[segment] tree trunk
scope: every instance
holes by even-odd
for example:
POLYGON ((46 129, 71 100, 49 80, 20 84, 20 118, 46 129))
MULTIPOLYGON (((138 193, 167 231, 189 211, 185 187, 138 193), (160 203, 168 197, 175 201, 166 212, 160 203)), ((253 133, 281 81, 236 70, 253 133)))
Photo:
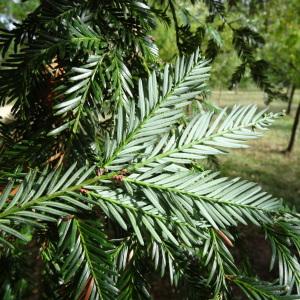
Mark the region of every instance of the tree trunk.
POLYGON ((289 115, 291 111, 291 108, 292 104, 295 91, 295 86, 296 85, 292 84, 291 85, 288 92, 288 104, 286 114, 289 115))
POLYGON ((299 123, 300 113, 300 102, 299 102, 293 124, 291 135, 288 147, 287 146, 286 152, 290 153, 292 151, 295 141, 296 137, 297 129, 299 123))

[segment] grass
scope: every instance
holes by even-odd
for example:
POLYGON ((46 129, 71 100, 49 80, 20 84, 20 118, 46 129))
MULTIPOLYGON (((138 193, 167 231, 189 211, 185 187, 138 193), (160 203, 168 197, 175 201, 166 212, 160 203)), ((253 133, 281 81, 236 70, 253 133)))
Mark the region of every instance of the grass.
MULTIPOLYGON (((250 143, 251 147, 243 150, 233 150, 230 155, 227 155, 220 158, 220 164, 222 175, 233 177, 238 177, 259 183, 265 190, 271 193, 275 196, 285 199, 289 204, 294 205, 299 209, 300 207, 300 130, 298 130, 296 143, 293 152, 287 156, 281 152, 287 147, 293 122, 293 118, 296 108, 295 104, 290 116, 286 116, 276 122, 263 138, 254 141, 250 143)), ((235 92, 223 91, 214 91, 211 95, 211 100, 219 106, 231 106, 238 103, 243 105, 251 103, 257 104, 260 108, 264 108, 263 95, 261 91, 239 91, 235 92)), ((274 101, 270 106, 270 111, 283 111, 286 107, 286 103, 279 101, 274 101)), ((294 103, 300 102, 300 90, 295 95, 294 103)))

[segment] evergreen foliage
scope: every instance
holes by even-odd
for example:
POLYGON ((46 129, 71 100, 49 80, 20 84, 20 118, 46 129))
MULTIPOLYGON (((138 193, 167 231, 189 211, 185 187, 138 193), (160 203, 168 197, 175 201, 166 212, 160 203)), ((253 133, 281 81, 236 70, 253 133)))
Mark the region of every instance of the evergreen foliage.
MULTIPOLYGON (((237 287, 250 299, 299 299, 300 289, 299 250, 299 215, 285 207, 281 201, 262 191, 258 185, 239 179, 222 178, 216 171, 205 170, 199 163, 212 155, 226 154, 229 149, 247 147, 246 142, 259 137, 280 115, 257 110, 255 106, 235 106, 231 111, 201 112, 193 116, 186 115, 187 108, 194 102, 205 97, 209 75, 209 61, 201 57, 198 50, 189 56, 178 58, 174 66, 166 65, 161 72, 158 62, 157 50, 148 33, 157 17, 164 18, 163 12, 151 8, 144 2, 130 0, 114 1, 45 0, 24 22, 11 31, 2 30, 0 41, 3 60, 0 72, 0 104, 13 103, 13 111, 17 121, 10 124, 1 123, 0 166, 1 193, 0 198, 0 261, 3 271, 0 277, 0 291, 2 299, 24 299, 31 297, 35 279, 39 278, 38 294, 40 299, 151 299, 151 275, 156 274, 167 279, 187 299, 232 299, 237 287), (272 248, 271 267, 278 269, 278 280, 270 283, 262 281, 239 266, 232 250, 238 229, 251 223, 264 233, 272 248), (27 249, 35 249, 36 253, 30 258, 27 249), (36 259, 36 266, 28 265, 28 260, 36 259)), ((221 1, 205 1, 211 11, 221 11, 221 1)))

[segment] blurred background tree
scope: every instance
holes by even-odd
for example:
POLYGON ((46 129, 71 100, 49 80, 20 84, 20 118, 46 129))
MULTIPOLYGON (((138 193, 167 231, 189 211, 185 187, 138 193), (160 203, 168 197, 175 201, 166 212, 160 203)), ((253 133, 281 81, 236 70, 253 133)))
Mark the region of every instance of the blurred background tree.
MULTIPOLYGON (((274 0, 265 2, 265 5, 263 15, 258 15, 257 19, 260 24, 261 30, 264 30, 267 42, 267 43, 262 51, 262 55, 270 60, 274 66, 273 78, 278 85, 281 85, 287 88, 288 103, 286 113, 290 114, 296 88, 300 88, 300 2, 296 0, 288 1, 289 2, 274 0)), ((300 116, 300 103, 299 101, 295 116, 289 143, 286 151, 291 152, 295 143, 296 134, 300 116)), ((261 14, 260 10, 257 11, 261 14)))
POLYGON ((177 53, 184 54, 189 54, 199 46, 203 55, 212 60, 214 60, 212 82, 220 84, 220 78, 222 86, 227 88, 228 84, 232 88, 239 84, 242 79, 251 77, 256 84, 272 97, 280 96, 269 80, 267 70, 263 67, 268 66, 268 62, 262 59, 257 51, 265 45, 265 40, 258 28, 253 23, 246 12, 249 3, 247 2, 237 6, 232 0, 224 3, 220 1, 206 1, 210 4, 205 6, 203 1, 186 1, 170 0, 168 1, 162 1, 165 5, 165 10, 170 19, 172 25, 170 28, 166 28, 165 24, 159 24, 156 30, 153 34, 160 49, 160 53, 163 60, 170 61, 177 53))
MULTIPOLYGON (((154 0, 153 5, 160 6, 164 3, 166 14, 169 18, 170 27, 163 23, 159 23, 153 35, 160 50, 160 58, 165 61, 172 61, 177 54, 187 54, 199 47, 204 55, 213 61, 211 83, 213 89, 221 91, 225 89, 247 88, 253 89, 253 83, 265 93, 264 101, 268 103, 274 99, 287 101, 286 113, 290 115, 291 107, 296 89, 300 83, 299 69, 300 61, 300 28, 299 24, 300 8, 300 2, 296 0, 285 2, 277 0, 226 1, 224 5, 222 1, 211 1, 212 5, 206 5, 201 1, 164 0, 158 4, 154 0)), ((294 124, 291 131, 291 137, 286 151, 291 153, 295 140, 300 114, 300 103, 294 118, 294 124)))
POLYGON ((0 28, 4 28, 11 29, 15 26, 12 24, 18 22, 22 20, 26 17, 28 12, 30 12, 34 10, 34 8, 38 6, 39 2, 38 0, 30 0, 23 2, 25 1, 17 0, 4 0, 4 1, 0 3, 0 28))

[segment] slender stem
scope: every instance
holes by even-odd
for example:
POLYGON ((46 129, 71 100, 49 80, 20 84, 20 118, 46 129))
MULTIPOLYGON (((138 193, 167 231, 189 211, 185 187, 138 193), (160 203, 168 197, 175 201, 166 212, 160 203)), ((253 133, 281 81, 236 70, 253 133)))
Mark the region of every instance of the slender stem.
POLYGON ((171 223, 173 223, 177 225, 183 225, 187 227, 193 227, 188 223, 176 220, 172 220, 171 218, 167 218, 160 214, 161 215, 150 213, 149 211, 143 210, 137 207, 132 206, 122 203, 119 201, 111 198, 105 197, 99 194, 92 192, 90 192, 88 193, 96 198, 99 198, 103 200, 104 201, 106 201, 118 206, 132 211, 137 213, 142 211, 143 213, 144 214, 154 219, 158 219, 162 221, 167 221, 171 223))
POLYGON ((149 113, 138 125, 124 140, 114 151, 114 152, 109 159, 104 165, 103 167, 105 168, 109 166, 118 156, 123 149, 129 144, 140 131, 147 122, 154 116, 155 116, 156 110, 161 107, 159 106, 163 103, 168 100, 168 99, 180 85, 185 79, 186 77, 190 75, 195 66, 194 66, 182 79, 175 84, 172 88, 162 99, 157 102, 155 106, 151 109, 149 113))
POLYGON ((57 198, 64 195, 66 193, 79 190, 84 187, 95 183, 96 182, 107 179, 110 179, 117 175, 117 172, 113 172, 106 175, 97 176, 93 178, 86 180, 80 184, 69 187, 62 190, 54 193, 52 194, 42 196, 27 202, 26 204, 20 207, 15 206, 11 208, 0 213, 0 219, 7 217, 12 214, 14 214, 20 211, 23 211, 32 207, 33 206, 46 201, 57 198))
POLYGON ((87 247, 87 244, 84 235, 81 230, 81 226, 79 221, 76 218, 74 221, 76 225, 80 239, 82 243, 83 248, 85 255, 85 259, 86 257, 89 268, 90 272, 92 273, 92 277, 98 289, 98 296, 100 296, 100 299, 103 299, 102 293, 100 290, 99 283, 98 285, 97 279, 97 275, 95 274, 93 264, 89 254, 90 252, 87 247))
POLYGON ((96 74, 98 72, 98 68, 101 66, 102 62, 106 55, 105 52, 100 58, 91 75, 88 83, 84 93, 81 99, 81 101, 78 110, 73 129, 73 133, 76 133, 79 122, 80 116, 85 103, 88 97, 88 95, 96 74))
POLYGON ((171 11, 175 27, 176 38, 176 42, 179 53, 180 55, 182 51, 181 50, 180 44, 179 31, 179 26, 177 18, 176 13, 175 7, 172 1, 173 0, 169 0, 169 4, 171 11))
POLYGON ((242 204, 238 204, 230 201, 226 201, 212 198, 205 196, 199 195, 195 193, 180 189, 167 187, 161 185, 155 184, 150 183, 129 178, 125 178, 124 181, 125 181, 135 184, 139 186, 145 186, 145 187, 154 189, 158 190, 162 190, 173 193, 181 195, 183 194, 195 199, 201 200, 214 204, 220 204, 228 206, 232 206, 245 209, 249 209, 261 211, 266 212, 275 212, 272 210, 268 210, 254 206, 242 204))
POLYGON ((101 66, 102 62, 106 55, 105 53, 104 53, 99 60, 93 71, 86 88, 81 100, 74 123, 72 131, 73 131, 73 135, 71 134, 66 146, 65 151, 64 159, 65 161, 68 157, 72 147, 74 138, 77 131, 77 128, 79 124, 81 114, 85 103, 88 97, 90 89, 94 80, 94 78, 97 72, 99 67, 101 66))
MULTIPOLYGON (((210 136, 208 136, 198 140, 195 140, 192 142, 182 146, 175 149, 170 150, 166 152, 164 152, 156 156, 150 158, 134 165, 133 166, 128 168, 129 171, 133 171, 138 169, 150 163, 169 156, 175 153, 178 153, 194 146, 195 145, 199 145, 203 144, 207 141, 211 140, 217 137, 220 137, 228 133, 248 127, 251 128, 256 125, 258 121, 257 122, 253 122, 246 125, 241 125, 231 129, 222 131, 210 136)), ((259 122, 263 122, 263 121, 267 120, 268 116, 267 116, 259 121, 259 122)))

